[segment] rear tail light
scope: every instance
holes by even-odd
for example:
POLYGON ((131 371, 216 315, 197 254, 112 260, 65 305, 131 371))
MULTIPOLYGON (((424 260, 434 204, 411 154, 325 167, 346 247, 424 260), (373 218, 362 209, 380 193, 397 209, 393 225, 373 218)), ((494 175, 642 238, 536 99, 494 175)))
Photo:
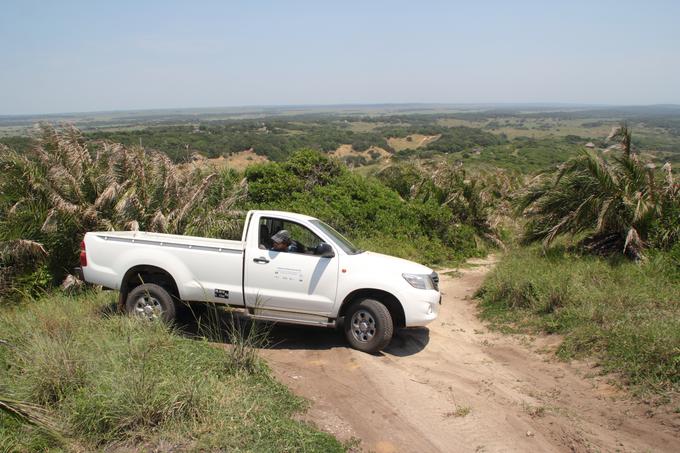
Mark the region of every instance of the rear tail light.
POLYGON ((81 243, 80 259, 80 263, 81 267, 83 267, 87 266, 87 260, 86 249, 84 239, 81 243))

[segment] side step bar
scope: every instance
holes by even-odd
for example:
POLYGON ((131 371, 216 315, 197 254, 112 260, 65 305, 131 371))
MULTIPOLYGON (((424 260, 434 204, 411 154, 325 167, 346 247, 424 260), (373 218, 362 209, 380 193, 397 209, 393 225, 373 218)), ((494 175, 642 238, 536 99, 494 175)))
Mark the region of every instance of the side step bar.
POLYGON ((246 316, 251 319, 258 320, 273 322, 277 322, 289 324, 318 326, 332 328, 336 327, 336 321, 327 321, 301 320, 271 316, 251 314, 252 313, 245 313, 245 317, 246 316))
MULTIPOLYGON (((229 312, 254 320, 259 320, 263 321, 297 325, 305 325, 332 328, 336 327, 338 321, 325 318, 328 320, 296 319, 292 318, 268 315, 260 315, 253 313, 253 309, 235 306, 228 306, 229 312)), ((223 304, 215 304, 219 306, 223 304)))

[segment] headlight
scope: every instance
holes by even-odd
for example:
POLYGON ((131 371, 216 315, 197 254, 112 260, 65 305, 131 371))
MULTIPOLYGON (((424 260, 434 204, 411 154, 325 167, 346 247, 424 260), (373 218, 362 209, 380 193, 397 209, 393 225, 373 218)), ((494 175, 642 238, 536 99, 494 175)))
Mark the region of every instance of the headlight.
POLYGON ((436 289, 431 278, 430 274, 411 274, 405 273, 401 275, 412 287, 420 289, 429 290, 436 289))

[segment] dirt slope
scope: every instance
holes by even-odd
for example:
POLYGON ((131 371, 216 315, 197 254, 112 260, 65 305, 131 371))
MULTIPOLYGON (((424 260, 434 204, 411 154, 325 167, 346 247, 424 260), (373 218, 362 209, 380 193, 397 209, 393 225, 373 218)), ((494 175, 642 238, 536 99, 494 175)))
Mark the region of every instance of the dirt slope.
POLYGON ((328 330, 281 327, 274 328, 274 347, 263 352, 278 378, 313 403, 306 419, 344 440, 354 437, 360 439, 359 450, 379 452, 606 451, 680 451, 680 415, 666 413, 647 405, 633 402, 622 392, 607 384, 605 378, 583 377, 597 372, 584 364, 571 365, 555 361, 550 354, 536 352, 550 346, 550 340, 532 340, 489 332, 477 318, 475 304, 471 297, 492 263, 482 260, 477 268, 461 270, 456 277, 442 277, 443 304, 440 318, 427 329, 402 331, 382 356, 367 355, 347 348, 341 334, 328 330))
POLYGON ((427 136, 429 135, 416 134, 412 134, 405 137, 394 137, 386 138, 391 147, 397 151, 405 149, 416 149, 424 147, 440 138, 442 134, 427 136))
POLYGON ((359 151, 355 150, 351 144, 344 144, 339 146, 336 150, 330 153, 331 156, 341 158, 347 156, 361 156, 369 160, 373 159, 371 153, 375 154, 376 152, 380 157, 381 159, 385 159, 389 160, 391 158, 391 154, 383 148, 375 146, 372 146, 367 149, 363 151, 359 151))
POLYGON ((180 169, 191 170, 196 167, 209 167, 218 170, 226 168, 230 168, 241 171, 253 164, 266 162, 270 161, 266 156, 258 155, 251 148, 243 151, 233 153, 225 157, 221 156, 216 158, 206 158, 197 153, 194 155, 195 161, 180 165, 180 169))

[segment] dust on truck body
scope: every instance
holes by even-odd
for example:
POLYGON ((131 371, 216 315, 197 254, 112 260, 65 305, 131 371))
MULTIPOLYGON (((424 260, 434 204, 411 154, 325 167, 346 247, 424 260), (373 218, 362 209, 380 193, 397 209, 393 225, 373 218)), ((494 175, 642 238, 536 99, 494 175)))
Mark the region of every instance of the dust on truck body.
POLYGON ((358 249, 330 226, 315 218, 295 213, 257 210, 248 212, 241 241, 226 240, 136 231, 88 232, 84 237, 81 255, 82 273, 85 281, 119 291, 121 304, 128 313, 172 321, 175 315, 175 304, 181 301, 222 304, 241 309, 245 315, 254 319, 334 328, 341 321, 351 347, 368 352, 377 352, 389 344, 395 329, 425 325, 437 318, 441 301, 437 274, 425 266, 406 260, 358 249), (272 243, 281 230, 288 243, 272 243))

